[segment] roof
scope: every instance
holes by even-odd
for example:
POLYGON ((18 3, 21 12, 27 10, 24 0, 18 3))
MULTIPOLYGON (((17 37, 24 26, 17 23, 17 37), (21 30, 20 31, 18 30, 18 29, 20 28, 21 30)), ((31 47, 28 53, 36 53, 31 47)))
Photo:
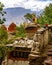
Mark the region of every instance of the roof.
POLYGON ((15 32, 17 30, 15 29, 16 25, 15 23, 11 23, 8 28, 8 31, 11 32, 15 32))
POLYGON ((25 27, 25 29, 29 27, 38 27, 33 23, 28 23, 25 27))
POLYGON ((33 23, 29 23, 26 27, 25 25, 25 30, 34 30, 32 29, 36 30, 41 27, 40 26, 40 25, 33 23))

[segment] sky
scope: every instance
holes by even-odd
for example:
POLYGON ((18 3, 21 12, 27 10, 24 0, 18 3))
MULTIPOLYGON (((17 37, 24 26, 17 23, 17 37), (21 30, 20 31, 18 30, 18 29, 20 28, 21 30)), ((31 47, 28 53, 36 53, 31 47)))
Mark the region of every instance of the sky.
POLYGON ((6 9, 7 10, 7 14, 6 14, 6 22, 5 23, 8 27, 9 23, 11 23, 11 21, 15 21, 16 23, 19 23, 19 22, 21 23, 21 22, 23 22, 22 18, 20 18, 21 16, 22 15, 25 14, 25 12, 29 11, 29 12, 31 11, 34 12, 34 11, 40 11, 41 10, 43 10, 47 6, 48 6, 49 4, 52 3, 52 0, 0 0, 0 2, 2 2, 4 4, 4 9, 6 9), (19 11, 20 9, 18 10, 18 7, 20 7, 20 8, 24 8, 24 9, 21 9, 22 11, 19 11), (17 9, 14 9, 15 8, 17 7, 17 9), (13 10, 11 9, 10 8, 13 8, 13 10), (23 13, 22 11, 24 11, 23 13), (24 9, 26 9, 24 10, 24 9), (30 9, 28 10, 28 9, 30 9), (31 10, 29 11, 29 10, 31 10), (6 22, 8 22, 6 23, 6 22), (9 8, 9 9, 8 8, 9 8), (19 14, 19 15, 18 15, 19 14), (19 18, 20 18, 20 19, 19 18))
POLYGON ((40 10, 43 9, 51 3, 52 3, 52 0, 0 0, 0 2, 2 2, 3 3, 5 7, 3 8, 8 8, 21 7, 26 9, 30 9, 32 11, 40 10))

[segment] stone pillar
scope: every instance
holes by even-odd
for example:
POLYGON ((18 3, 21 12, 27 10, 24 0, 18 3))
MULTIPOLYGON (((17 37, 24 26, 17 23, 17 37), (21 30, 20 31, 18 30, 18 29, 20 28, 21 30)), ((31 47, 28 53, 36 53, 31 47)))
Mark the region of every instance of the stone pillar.
POLYGON ((48 28, 46 28, 44 32, 44 48, 46 49, 48 45, 48 36, 49 38, 48 33, 48 28))
POLYGON ((48 26, 48 30, 49 36, 49 43, 51 43, 52 41, 52 24, 48 26))

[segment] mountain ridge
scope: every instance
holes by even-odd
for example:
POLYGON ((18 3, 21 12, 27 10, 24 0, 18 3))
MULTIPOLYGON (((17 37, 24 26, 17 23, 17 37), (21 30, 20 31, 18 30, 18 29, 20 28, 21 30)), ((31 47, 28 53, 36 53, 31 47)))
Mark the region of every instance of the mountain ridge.
POLYGON ((13 22, 17 23, 18 24, 22 23, 23 22, 22 17, 24 17, 25 14, 30 13, 36 13, 36 15, 39 15, 40 11, 32 11, 29 9, 25 9, 21 7, 17 7, 13 8, 8 8, 3 10, 6 11, 6 15, 4 16, 6 19, 6 20, 5 24, 8 25, 13 22))

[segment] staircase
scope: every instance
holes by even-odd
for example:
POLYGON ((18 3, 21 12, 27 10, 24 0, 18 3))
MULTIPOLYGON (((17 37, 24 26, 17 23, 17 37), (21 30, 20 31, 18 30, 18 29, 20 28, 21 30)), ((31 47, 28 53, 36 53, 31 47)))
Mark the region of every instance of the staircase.
POLYGON ((52 65, 52 25, 50 26, 49 27, 49 41, 47 49, 47 58, 44 62, 44 65, 52 65))
POLYGON ((47 59, 44 61, 44 65, 52 65, 52 42, 48 44, 47 53, 47 59))
POLYGON ((48 46, 47 53, 48 57, 52 58, 52 42, 51 43, 50 42, 48 46))

